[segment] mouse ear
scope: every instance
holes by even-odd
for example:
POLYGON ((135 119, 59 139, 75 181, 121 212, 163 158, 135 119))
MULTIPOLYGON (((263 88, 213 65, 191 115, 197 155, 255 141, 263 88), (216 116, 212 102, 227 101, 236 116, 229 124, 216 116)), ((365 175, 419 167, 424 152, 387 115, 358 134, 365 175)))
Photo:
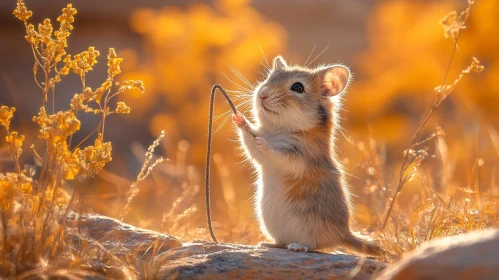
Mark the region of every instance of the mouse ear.
POLYGON ((340 65, 334 65, 325 68, 319 71, 320 75, 319 74, 322 94, 325 96, 334 96, 339 94, 343 92, 347 86, 350 80, 350 75, 351 77, 350 71, 346 66, 340 65))
POLYGON ((273 70, 281 69, 286 67, 287 65, 286 61, 280 56, 277 56, 273 61, 273 70))

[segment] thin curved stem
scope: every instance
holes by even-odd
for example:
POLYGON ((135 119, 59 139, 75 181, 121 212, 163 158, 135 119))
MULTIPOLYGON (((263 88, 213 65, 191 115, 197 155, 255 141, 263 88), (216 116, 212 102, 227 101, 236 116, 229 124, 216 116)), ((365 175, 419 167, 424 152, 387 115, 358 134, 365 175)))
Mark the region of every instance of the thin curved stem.
POLYGON ((215 236, 212 226, 211 220, 210 197, 210 184, 209 186, 210 178, 210 165, 211 149, 212 137, 213 121, 214 99, 215 94, 217 89, 223 94, 231 108, 234 114, 237 114, 238 112, 236 107, 226 92, 221 85, 215 84, 212 88, 210 98, 209 116, 208 131, 208 135, 206 157, 205 182, 206 191, 205 195, 206 201, 207 221, 210 234, 214 242, 218 242, 215 236))

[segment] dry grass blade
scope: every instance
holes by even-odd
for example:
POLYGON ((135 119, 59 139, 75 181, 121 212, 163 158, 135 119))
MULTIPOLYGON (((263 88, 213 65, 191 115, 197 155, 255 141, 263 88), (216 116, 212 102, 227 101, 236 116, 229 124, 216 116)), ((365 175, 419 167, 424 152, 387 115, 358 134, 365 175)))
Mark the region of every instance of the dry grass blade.
POLYGON ((134 197, 138 194, 139 190, 138 186, 142 182, 148 177, 155 167, 164 161, 163 157, 157 158, 151 165, 151 160, 153 159, 153 155, 154 151, 160 143, 162 139, 163 139, 165 135, 164 131, 162 131, 156 140, 149 147, 146 153, 145 160, 135 182, 131 185, 129 190, 123 203, 122 207, 120 207, 117 213, 121 213, 119 217, 122 222, 124 217, 128 214, 131 208, 131 203, 134 197))

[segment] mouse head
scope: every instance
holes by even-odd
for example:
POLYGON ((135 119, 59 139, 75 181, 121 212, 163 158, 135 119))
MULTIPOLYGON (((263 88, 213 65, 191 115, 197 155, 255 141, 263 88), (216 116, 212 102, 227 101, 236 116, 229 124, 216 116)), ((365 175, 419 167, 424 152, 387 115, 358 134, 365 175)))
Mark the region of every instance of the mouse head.
POLYGON ((334 111, 340 106, 340 98, 334 98, 344 93, 349 83, 351 74, 347 67, 339 64, 322 66, 313 69, 297 66, 289 66, 282 57, 278 56, 274 59, 272 68, 266 80, 259 84, 255 90, 254 99, 254 113, 258 122, 263 128, 293 131, 305 130, 322 125, 332 121, 334 111))

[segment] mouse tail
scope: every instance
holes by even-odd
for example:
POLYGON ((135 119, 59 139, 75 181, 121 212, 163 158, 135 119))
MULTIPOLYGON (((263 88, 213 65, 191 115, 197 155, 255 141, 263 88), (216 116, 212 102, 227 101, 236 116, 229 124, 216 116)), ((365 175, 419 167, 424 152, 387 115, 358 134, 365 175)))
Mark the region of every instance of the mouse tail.
POLYGON ((380 255, 384 252, 382 248, 378 245, 372 242, 353 235, 354 234, 349 234, 343 238, 343 245, 352 249, 356 251, 371 255, 376 255, 374 256, 380 255))

